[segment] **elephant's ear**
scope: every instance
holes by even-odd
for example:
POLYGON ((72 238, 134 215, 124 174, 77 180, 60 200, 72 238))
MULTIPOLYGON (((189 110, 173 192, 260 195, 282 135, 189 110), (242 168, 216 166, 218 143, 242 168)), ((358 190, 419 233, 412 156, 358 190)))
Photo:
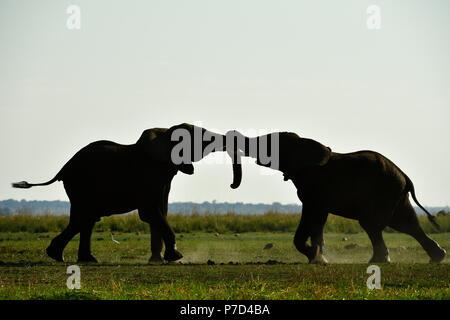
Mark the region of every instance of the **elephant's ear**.
POLYGON ((331 153, 331 149, 314 140, 305 138, 300 138, 299 147, 302 153, 301 160, 302 164, 306 166, 321 166, 325 165, 328 161, 330 157, 331 153))
POLYGON ((186 174, 191 175, 194 173, 194 166, 191 164, 179 164, 181 165, 177 165, 177 169, 182 172, 186 174))
POLYGON ((168 133, 168 129, 164 128, 152 128, 144 131, 139 139, 136 144, 139 150, 143 152, 149 158, 154 161, 162 163, 171 163, 170 157, 171 147, 170 140, 170 136, 168 133))
POLYGON ((151 160, 159 163, 172 164, 179 170, 184 173, 190 175, 194 173, 194 166, 190 163, 174 164, 171 158, 172 149, 177 142, 171 140, 172 133, 177 129, 183 129, 189 131, 193 125, 185 124, 181 124, 168 129, 164 128, 153 128, 144 131, 136 144, 141 151, 151 160))
POLYGON ((327 163, 331 155, 331 149, 314 140, 295 136, 297 137, 289 137, 288 142, 283 145, 280 142, 280 150, 285 155, 281 157, 286 159, 286 163, 283 171, 287 172, 290 175, 296 172, 300 169, 306 167, 322 166, 327 163))

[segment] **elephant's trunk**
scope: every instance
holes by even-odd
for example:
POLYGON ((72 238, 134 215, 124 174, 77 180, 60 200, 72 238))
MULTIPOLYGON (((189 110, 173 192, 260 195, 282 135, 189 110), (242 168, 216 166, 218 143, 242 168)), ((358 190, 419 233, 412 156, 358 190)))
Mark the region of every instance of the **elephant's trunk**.
POLYGON ((235 189, 239 187, 242 180, 242 165, 237 163, 233 163, 232 167, 233 169, 233 181, 231 185, 229 186, 233 189, 235 189))
POLYGON ((229 186, 233 189, 234 189, 238 188, 242 180, 242 172, 241 155, 239 150, 237 144, 234 143, 234 145, 232 149, 227 149, 227 154, 231 157, 232 161, 233 175, 233 183, 229 186))
POLYGON ((240 185, 242 178, 242 173, 241 156, 248 156, 249 148, 248 149, 249 143, 249 138, 244 136, 239 132, 235 130, 231 130, 226 133, 226 147, 227 152, 232 159, 233 165, 234 180, 231 188, 235 189, 240 185))
POLYGON ((258 144, 258 137, 250 138, 235 130, 231 130, 227 132, 227 139, 234 139, 234 145, 237 150, 236 152, 239 152, 239 156, 240 155, 248 157, 257 158, 258 152, 257 148, 251 148, 251 146, 257 146, 258 144))
POLYGON ((230 157, 232 161, 233 177, 233 181, 230 187, 234 189, 238 188, 242 180, 242 170, 241 159, 240 154, 238 149, 238 145, 235 144, 231 145, 228 137, 221 134, 214 133, 210 131, 205 130, 203 133, 206 141, 203 146, 203 157, 211 152, 218 151, 226 151, 230 157), (209 143, 210 140, 213 140, 213 142, 209 143))
POLYGON ((227 139, 229 139, 228 136, 232 136, 236 143, 239 155, 255 158, 257 164, 262 166, 267 167, 278 170, 279 168, 279 145, 278 134, 271 133, 271 134, 264 135, 250 138, 244 135, 237 131, 234 130, 227 133, 227 139))
POLYGON ((224 137, 224 150, 226 150, 232 161, 233 175, 233 183, 229 186, 233 189, 237 189, 240 185, 242 180, 242 172, 241 153, 238 147, 239 147, 234 136, 230 135, 229 132, 224 137))

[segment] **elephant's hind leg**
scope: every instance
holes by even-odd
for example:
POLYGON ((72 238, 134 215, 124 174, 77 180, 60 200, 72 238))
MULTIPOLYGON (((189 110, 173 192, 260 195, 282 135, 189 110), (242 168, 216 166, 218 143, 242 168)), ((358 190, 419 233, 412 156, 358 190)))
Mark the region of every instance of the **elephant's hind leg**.
POLYGON ((91 237, 94 225, 95 225, 95 221, 91 220, 87 220, 81 225, 80 240, 78 254, 78 262, 92 262, 96 263, 98 262, 96 258, 91 254, 91 237))
POLYGON ((365 230, 369 237, 371 241, 373 248, 373 255, 369 262, 372 263, 390 263, 389 253, 382 236, 382 228, 371 226, 373 225, 363 224, 360 220, 361 227, 365 230))
POLYGON ((80 227, 78 223, 71 218, 67 227, 57 236, 53 239, 48 247, 47 246, 46 252, 48 256, 57 261, 63 262, 64 261, 63 257, 63 253, 64 249, 69 241, 80 231, 80 227))
POLYGON ((404 202, 399 204, 394 213, 392 220, 389 224, 389 226, 398 231, 410 235, 416 239, 427 253, 429 255, 431 263, 438 263, 442 261, 445 257, 446 251, 442 248, 433 240, 427 236, 421 227, 417 218, 417 216, 408 198, 405 198, 404 202))

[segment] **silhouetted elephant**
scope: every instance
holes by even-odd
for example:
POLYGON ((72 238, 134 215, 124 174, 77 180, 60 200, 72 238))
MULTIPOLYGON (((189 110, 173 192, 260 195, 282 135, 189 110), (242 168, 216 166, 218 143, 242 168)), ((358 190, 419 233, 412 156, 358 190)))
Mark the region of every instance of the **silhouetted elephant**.
MULTIPOLYGON (((68 242, 80 231, 78 262, 97 262, 90 249, 90 240, 94 224, 103 216, 124 213, 137 209, 141 220, 150 224, 151 236, 151 261, 162 261, 161 255, 163 240, 166 248, 163 258, 168 261, 174 261, 183 257, 176 249, 176 241, 174 232, 167 222, 168 199, 172 178, 180 171, 189 175, 195 171, 191 161, 198 161, 211 152, 218 151, 226 151, 226 137, 189 124, 182 124, 169 128, 156 128, 145 130, 135 144, 123 145, 109 141, 99 141, 91 143, 76 153, 63 167, 54 178, 47 182, 38 184, 30 184, 25 181, 13 184, 14 187, 23 188, 48 185, 56 181, 63 181, 65 190, 71 202, 70 221, 65 230, 52 240, 46 251, 49 256, 58 261, 63 261, 63 251, 68 242), (189 148, 180 148, 187 145, 189 148)), ((238 188, 242 176, 241 167, 235 160, 233 166, 233 181, 232 188, 238 188)), ((227 151, 231 157, 233 152, 227 151)))
POLYGON ((256 158, 259 165, 273 168, 283 172, 285 181, 291 179, 297 189, 297 194, 303 205, 302 216, 294 240, 295 247, 308 258, 311 263, 327 263, 322 253, 323 243, 323 229, 329 213, 357 220, 369 236, 373 246, 373 255, 370 262, 389 262, 390 258, 382 236, 382 230, 388 226, 396 230, 413 236, 421 245, 430 257, 430 262, 441 262, 447 253, 434 241, 427 236, 420 226, 415 212, 409 200, 408 193, 409 191, 417 205, 424 210, 432 223, 438 227, 434 217, 422 207, 416 198, 413 183, 395 164, 381 154, 371 151, 361 151, 344 154, 334 152, 320 143, 310 139, 301 138, 295 133, 283 132, 251 138, 246 137, 236 131, 231 131, 227 134, 234 134, 244 155, 256 158), (262 147, 270 145, 272 163, 268 162, 262 147), (311 247, 306 243, 311 236, 311 247))

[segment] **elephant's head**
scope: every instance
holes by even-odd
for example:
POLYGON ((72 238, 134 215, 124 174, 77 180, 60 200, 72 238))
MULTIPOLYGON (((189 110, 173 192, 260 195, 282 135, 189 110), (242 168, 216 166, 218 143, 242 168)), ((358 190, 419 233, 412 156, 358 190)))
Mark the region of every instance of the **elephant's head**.
POLYGON ((291 132, 278 132, 251 138, 243 135, 237 131, 229 131, 226 135, 234 135, 238 143, 238 149, 241 150, 243 155, 255 158, 258 165, 268 167, 283 172, 286 180, 298 173, 302 168, 316 166, 322 166, 327 163, 331 154, 331 149, 314 140, 300 137, 296 134, 291 132))
POLYGON ((177 170, 187 174, 193 174, 194 170, 192 163, 202 159, 211 152, 222 151, 227 151, 233 161, 233 182, 231 185, 232 189, 239 187, 242 176, 242 171, 240 159, 238 157, 237 146, 227 149, 226 136, 212 132, 200 127, 184 123, 170 128, 153 128, 144 131, 136 144, 140 149, 154 161, 175 166, 177 170))

